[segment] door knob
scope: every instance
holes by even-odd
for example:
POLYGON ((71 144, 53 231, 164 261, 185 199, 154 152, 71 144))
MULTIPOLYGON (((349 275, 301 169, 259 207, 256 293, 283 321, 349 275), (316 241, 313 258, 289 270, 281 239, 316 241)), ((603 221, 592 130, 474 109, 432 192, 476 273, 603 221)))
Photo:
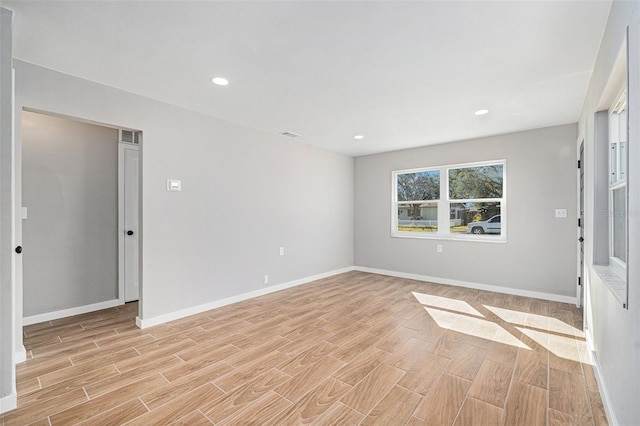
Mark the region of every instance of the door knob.
POLYGON ((21 246, 18 246, 15 248, 15 252, 18 254, 22 253, 22 249, 23 250, 21 246))
POLYGON ((132 230, 128 230, 127 232, 127 236, 128 235, 130 236, 134 234, 134 231, 132 230))

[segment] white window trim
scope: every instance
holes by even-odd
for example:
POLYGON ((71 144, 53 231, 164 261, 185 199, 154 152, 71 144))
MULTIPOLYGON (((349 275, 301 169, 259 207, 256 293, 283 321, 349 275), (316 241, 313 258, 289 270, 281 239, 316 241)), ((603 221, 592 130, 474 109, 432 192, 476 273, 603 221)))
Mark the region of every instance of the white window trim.
POLYGON ((397 170, 392 171, 391 177, 392 181, 391 208, 391 237, 398 238, 444 240, 453 240, 498 243, 507 243, 507 223, 503 219, 507 217, 507 159, 499 159, 487 161, 454 164, 397 170), (438 214, 438 224, 444 221, 443 216, 450 217, 450 206, 455 203, 478 202, 500 202, 501 226, 501 235, 451 234, 448 226, 443 230, 438 225, 438 231, 433 233, 425 233, 398 231, 398 204, 411 204, 411 202, 399 202, 397 198, 397 176, 401 174, 434 171, 440 171, 440 198, 436 200, 415 200, 415 202, 425 203, 430 202, 437 204, 438 214), (502 198, 460 199, 449 199, 449 169, 456 169, 492 165, 501 164, 503 168, 503 187, 502 198))
MULTIPOLYGON (((626 281, 627 271, 626 273, 627 266, 626 261, 614 256, 614 230, 613 197, 614 191, 623 188, 625 189, 625 206, 628 210, 628 192, 627 187, 628 163, 626 168, 625 177, 620 180, 619 175, 621 170, 620 157, 620 136, 616 134, 616 173, 618 176, 615 182, 611 183, 611 166, 612 162, 611 155, 611 146, 614 141, 612 141, 611 125, 609 125, 609 131, 608 146, 609 157, 608 166, 609 170, 608 177, 608 201, 609 215, 608 219, 609 235, 609 260, 610 272, 618 276, 626 281)), ((618 95, 615 102, 609 110, 609 123, 616 121, 616 133, 619 127, 617 124, 619 111, 627 110, 627 138, 627 152, 628 150, 628 94, 625 86, 618 95), (615 120, 612 120, 613 114, 616 114, 615 120)), ((628 248, 628 222, 626 228, 627 234, 625 238, 628 248)), ((628 257, 628 250, 626 247, 627 255, 628 257)))
MULTIPOLYGON (((628 176, 628 152, 627 153, 627 167, 625 179, 619 179, 612 183, 611 180, 611 167, 612 163, 611 154, 612 135, 611 131, 612 123, 612 113, 619 110, 624 107, 627 101, 622 99, 625 95, 626 89, 626 83, 616 97, 614 102, 607 112, 607 129, 606 141, 597 139, 595 143, 606 143, 608 154, 607 158, 606 171, 607 186, 606 187, 606 205, 609 212, 606 225, 608 232, 608 239, 606 243, 608 257, 605 265, 605 259, 600 258, 599 262, 603 262, 603 264, 594 264, 593 267, 596 272, 618 300, 622 303, 624 308, 627 308, 628 292, 628 282, 626 262, 612 255, 614 250, 613 245, 613 237, 614 233, 613 220, 613 191, 620 188, 626 188, 627 210, 628 208, 628 189, 626 181, 626 176, 628 176)), ((620 171, 619 151, 617 148, 616 153, 616 174, 620 171)), ((627 216, 627 227, 626 231, 627 247, 627 257, 629 240, 628 220, 627 216)), ((627 132, 627 152, 628 150, 629 140, 627 132)), ((627 127, 629 120, 627 116, 627 127)), ((620 127, 616 123, 616 128, 620 127)), ((600 242, 604 245, 605 241, 600 242)))

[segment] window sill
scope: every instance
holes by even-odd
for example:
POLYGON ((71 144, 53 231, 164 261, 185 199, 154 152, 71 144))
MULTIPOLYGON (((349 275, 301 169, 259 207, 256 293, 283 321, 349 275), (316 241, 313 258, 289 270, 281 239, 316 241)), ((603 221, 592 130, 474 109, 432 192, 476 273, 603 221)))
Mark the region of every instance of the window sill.
POLYGON ((593 268, 606 285, 614 295, 623 305, 626 309, 627 299, 627 286, 626 277, 622 274, 623 270, 620 268, 609 265, 594 265, 593 268))
POLYGON ((392 233, 391 238, 417 239, 447 241, 460 241, 477 242, 500 243, 507 243, 506 237, 502 236, 492 236, 488 235, 484 236, 460 234, 449 234, 447 235, 431 233, 426 233, 423 235, 396 233, 392 233))

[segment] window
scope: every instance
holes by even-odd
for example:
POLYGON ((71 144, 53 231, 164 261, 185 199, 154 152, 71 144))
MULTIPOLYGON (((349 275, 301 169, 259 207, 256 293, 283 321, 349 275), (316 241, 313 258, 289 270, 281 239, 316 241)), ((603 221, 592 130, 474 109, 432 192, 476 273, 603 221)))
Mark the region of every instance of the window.
POLYGON ((438 231, 438 201, 440 197, 440 170, 421 170, 412 172, 399 173, 396 180, 397 208, 398 213, 397 220, 397 230, 402 232, 417 233, 432 233, 438 231))
POLYGON ((609 111, 609 209, 609 250, 610 266, 623 270, 618 272, 624 274, 626 267, 627 239, 627 113, 627 96, 625 91, 618 99, 609 111))
MULTIPOLYGON (((596 112, 594 117, 593 170, 594 183, 593 212, 593 269, 605 285, 622 305, 623 308, 628 308, 629 286, 627 265, 629 236, 628 221, 630 189, 628 185, 628 170, 637 163, 630 163, 628 156, 629 143, 634 144, 629 138, 629 125, 628 103, 633 103, 634 92, 629 92, 628 85, 623 83, 618 89, 617 97, 608 99, 609 108, 596 112)), ((628 82, 630 77, 627 59, 630 55, 626 38, 618 56, 610 81, 615 82, 619 81, 628 82)), ((612 88, 608 88, 606 93, 610 93, 612 88)))
POLYGON ((453 239, 466 239, 492 241, 506 241, 506 230, 502 219, 505 202, 505 160, 499 161, 397 171, 393 172, 393 195, 392 236, 401 237, 453 239))

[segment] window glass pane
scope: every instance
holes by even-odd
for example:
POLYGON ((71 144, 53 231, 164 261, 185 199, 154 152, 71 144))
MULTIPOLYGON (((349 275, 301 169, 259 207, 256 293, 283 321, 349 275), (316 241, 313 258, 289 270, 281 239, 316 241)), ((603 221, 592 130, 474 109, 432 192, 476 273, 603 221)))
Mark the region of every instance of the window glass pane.
POLYGON ((627 112, 626 108, 618 113, 618 119, 617 140, 621 142, 627 142, 627 112))
POLYGON ((432 170, 430 171, 424 171, 409 173, 397 174, 397 201, 438 200, 440 197, 440 170, 432 170))
POLYGON ((437 203, 433 202, 428 202, 424 203, 411 203, 413 204, 404 203, 398 204, 398 231, 407 232, 437 232, 438 228, 437 223, 437 203))
POLYGON ((620 142, 619 145, 619 179, 622 180, 626 179, 627 159, 627 143, 625 142, 620 142))
POLYGON ((502 198, 503 194, 503 165, 501 164, 453 169, 449 169, 449 195, 450 199, 466 199, 489 198, 502 198))
POLYGON ((613 233, 613 239, 612 243, 613 253, 613 257, 618 258, 626 263, 626 187, 622 187, 612 191, 612 197, 613 233))
POLYGON ((451 203, 450 208, 450 232, 461 234, 480 234, 501 235, 501 205, 499 202, 481 203, 473 203, 451 203))

